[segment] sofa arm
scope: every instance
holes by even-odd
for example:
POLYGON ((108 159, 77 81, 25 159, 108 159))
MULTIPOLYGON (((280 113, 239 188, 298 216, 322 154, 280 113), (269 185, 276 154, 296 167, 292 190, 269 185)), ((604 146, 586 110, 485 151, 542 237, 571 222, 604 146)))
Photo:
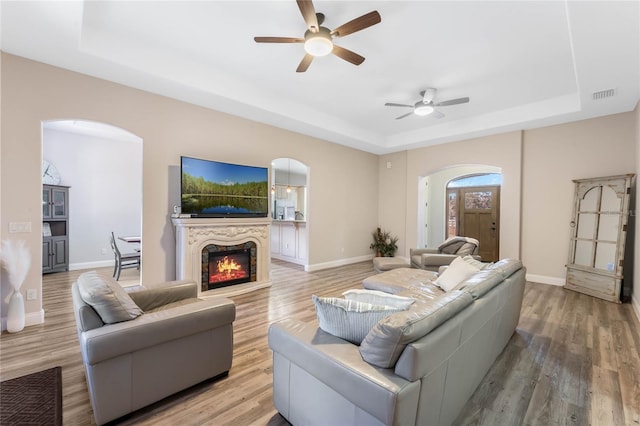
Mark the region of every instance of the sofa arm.
MULTIPOLYGON (((268 334, 269 346, 273 351, 305 371, 355 405, 387 424, 408 424, 414 421, 398 421, 398 417, 408 416, 409 419, 414 419, 419 395, 420 381, 410 382, 395 374, 393 370, 378 368, 364 361, 357 346, 323 331, 314 324, 288 319, 271 325, 268 334)), ((288 371, 278 372, 274 364, 274 383, 280 378, 278 374, 288 374, 288 371)), ((304 392, 304 389, 290 389, 291 392, 304 392)))
POLYGON ((197 297, 197 284, 192 281, 170 281, 151 288, 129 293, 129 295, 138 306, 145 312, 152 310, 160 306, 186 299, 197 297))
POLYGON ((82 333, 80 337, 80 343, 85 356, 85 362, 91 365, 129 353, 183 337, 214 329, 232 323, 235 319, 235 303, 229 299, 220 297, 201 300, 197 299, 193 302, 170 309, 141 315, 137 318, 129 321, 108 325, 82 333))
POLYGON ((455 254, 422 254, 421 259, 422 265, 427 266, 439 266, 448 265, 459 256, 455 254))
POLYGON ((410 256, 426 254, 434 254, 441 253, 437 250, 439 249, 431 248, 411 248, 410 251, 410 256))

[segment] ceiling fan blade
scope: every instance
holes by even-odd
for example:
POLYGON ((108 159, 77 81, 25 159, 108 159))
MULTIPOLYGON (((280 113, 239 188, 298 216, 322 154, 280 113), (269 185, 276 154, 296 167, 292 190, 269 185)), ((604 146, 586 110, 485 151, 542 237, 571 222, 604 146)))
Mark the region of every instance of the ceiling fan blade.
POLYGON ((310 31, 315 33, 319 31, 319 26, 315 9, 311 0, 296 0, 301 13, 310 31))
POLYGON ((254 37, 254 41, 260 43, 301 43, 305 41, 303 38, 285 37, 254 37))
POLYGON ((438 119, 444 118, 445 116, 444 114, 439 111, 435 110, 430 114, 430 115, 435 118, 438 119))
POLYGON ((344 60, 351 63, 355 65, 359 65, 366 59, 358 54, 349 50, 336 45, 334 45, 333 48, 332 53, 344 60))
POLYGON ((352 20, 338 27, 331 31, 331 35, 334 35, 338 37, 343 37, 371 26, 381 22, 380 14, 376 11, 373 11, 352 20))
POLYGON ((413 110, 412 112, 407 113, 398 117, 395 118, 397 119, 401 119, 413 114, 414 114, 413 110))
POLYGON ((309 54, 305 54, 299 65, 296 70, 296 72, 304 72, 308 69, 313 59, 315 57, 309 54))
POLYGON ((447 106, 460 104, 469 102, 469 98, 467 97, 462 97, 464 98, 459 98, 446 101, 440 102, 433 104, 435 106, 447 106))
POLYGON ((385 106, 392 106, 403 107, 407 107, 414 108, 414 106, 412 105, 401 104, 395 103, 385 103, 385 106))

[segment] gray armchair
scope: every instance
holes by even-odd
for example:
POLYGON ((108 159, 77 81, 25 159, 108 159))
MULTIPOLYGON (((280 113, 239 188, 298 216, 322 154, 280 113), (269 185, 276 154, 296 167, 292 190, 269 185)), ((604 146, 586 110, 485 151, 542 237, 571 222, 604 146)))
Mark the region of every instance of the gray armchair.
POLYGON ((458 256, 472 255, 475 259, 480 260, 479 251, 479 243, 477 239, 466 237, 455 236, 447 239, 436 248, 432 248, 410 249, 411 267, 438 272, 440 267, 448 265, 458 256))
POLYGON ((154 288, 127 294, 113 278, 100 275, 95 272, 86 272, 71 287, 78 334, 91 402, 96 423, 100 425, 120 417, 207 379, 226 375, 231 367, 233 348, 233 322, 235 318, 235 305, 231 300, 221 297, 198 299, 196 283, 187 281, 168 282, 154 288))

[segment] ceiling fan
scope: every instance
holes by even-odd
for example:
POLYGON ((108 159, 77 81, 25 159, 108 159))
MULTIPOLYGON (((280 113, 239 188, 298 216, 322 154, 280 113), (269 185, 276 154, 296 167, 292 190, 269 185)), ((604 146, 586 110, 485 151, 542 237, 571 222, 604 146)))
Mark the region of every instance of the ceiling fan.
POLYGON ((359 65, 366 59, 360 55, 333 43, 333 37, 343 37, 364 29, 381 22, 381 17, 377 11, 373 11, 352 20, 332 30, 322 26, 325 19, 324 13, 316 13, 311 0, 297 0, 298 7, 308 27, 303 38, 285 37, 254 37, 255 42, 262 43, 303 43, 306 53, 295 72, 306 72, 314 57, 327 55, 331 53, 352 64, 359 65))
POLYGON ((385 106, 407 107, 413 109, 413 111, 395 118, 397 119, 401 119, 413 114, 420 116, 430 115, 439 119, 444 117, 444 114, 434 108, 435 107, 456 105, 469 102, 470 98, 466 97, 454 99, 438 102, 434 102, 436 92, 436 88, 429 88, 420 92, 422 99, 417 102, 413 105, 393 103, 385 103, 385 106))

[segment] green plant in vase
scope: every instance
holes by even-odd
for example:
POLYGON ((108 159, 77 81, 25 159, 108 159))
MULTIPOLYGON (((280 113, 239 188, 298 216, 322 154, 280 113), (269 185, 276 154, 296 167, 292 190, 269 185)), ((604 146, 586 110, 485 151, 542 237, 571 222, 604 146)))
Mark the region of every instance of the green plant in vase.
POLYGON ((370 249, 374 251, 377 257, 393 257, 398 249, 397 245, 398 237, 392 236, 390 232, 384 231, 379 227, 372 233, 373 241, 371 245, 370 244, 370 249))

